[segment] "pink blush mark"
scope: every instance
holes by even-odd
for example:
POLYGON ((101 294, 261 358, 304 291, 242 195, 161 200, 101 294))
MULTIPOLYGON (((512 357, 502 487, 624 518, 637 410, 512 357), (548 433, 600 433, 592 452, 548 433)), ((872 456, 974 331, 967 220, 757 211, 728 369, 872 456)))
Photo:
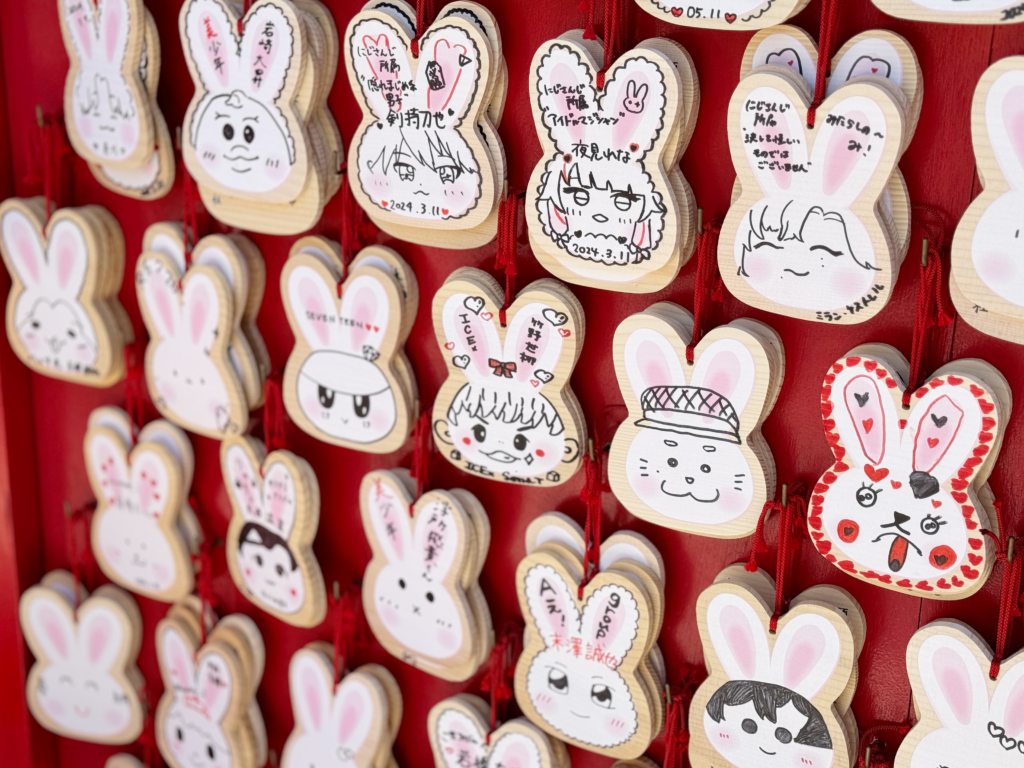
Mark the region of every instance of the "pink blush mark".
POLYGON ((117 563, 121 561, 123 553, 121 549, 117 547, 110 547, 106 552, 107 558, 113 562, 117 563))
MULTIPOLYGON (((836 306, 859 299, 865 295, 869 288, 874 272, 863 269, 854 265, 832 269, 829 281, 830 296, 822 296, 823 302, 832 302, 836 306)), ((866 257, 867 263, 874 263, 873 252, 869 254, 860 254, 866 257)))
POLYGON ((398 612, 393 606, 388 605, 381 608, 379 612, 385 625, 389 627, 393 632, 397 629, 401 629, 402 624, 400 616, 398 612))
MULTIPOLYGON (((744 270, 746 273, 748 282, 755 285, 767 282, 771 276, 772 272, 772 268, 768 257, 757 252, 751 252, 746 255, 743 264, 744 270)), ((772 249, 766 249, 765 254, 766 252, 772 249)))
POLYGON ((630 478, 630 484, 639 497, 650 497, 660 492, 660 484, 656 478, 648 476, 648 477, 634 476, 630 478))
POLYGON ((105 713, 105 718, 109 725, 116 727, 124 726, 125 720, 125 715, 117 710, 111 709, 105 713))
POLYGON ((86 344, 79 344, 74 351, 74 358, 81 363, 87 363, 91 361, 93 357, 92 349, 86 344))
POLYGON ((302 409, 311 421, 318 422, 323 420, 327 412, 321 408, 318 400, 314 395, 306 398, 302 399, 302 409))
POLYGON ((164 381, 160 381, 157 386, 158 392, 164 401, 170 405, 176 404, 178 399, 175 387, 171 383, 164 381))
POLYGON ((42 701, 42 704, 47 713, 56 719, 63 717, 66 713, 66 709, 63 703, 55 698, 47 698, 42 701))
POLYGON ((196 148, 196 152, 202 166, 207 169, 216 170, 221 164, 221 154, 215 143, 211 141, 201 141, 196 148))
POLYGON ((558 702, 549 694, 545 693, 541 693, 533 697, 533 703, 536 710, 543 715, 548 717, 556 715, 559 709, 558 702))
POLYGON ((437 639, 440 646, 444 649, 450 651, 456 650, 460 644, 460 636, 448 629, 439 629, 437 632, 437 639))
POLYGON ((152 564, 152 570, 157 581, 161 583, 166 583, 170 575, 169 570, 165 565, 159 564, 152 564))
POLYGON ((627 722, 617 715, 610 715, 605 718, 604 725, 604 729, 609 733, 620 738, 626 734, 629 726, 627 722))
POLYGON ((1016 260, 1012 255, 997 251, 988 251, 975 256, 975 266, 979 274, 986 283, 991 285, 1017 278, 1017 265, 1016 260))
POLYGON ((269 156, 265 168, 267 177, 280 183, 287 177, 291 170, 290 159, 286 156, 269 156))
POLYGON ((79 134, 85 139, 91 139, 94 133, 93 117, 80 115, 75 122, 79 134))

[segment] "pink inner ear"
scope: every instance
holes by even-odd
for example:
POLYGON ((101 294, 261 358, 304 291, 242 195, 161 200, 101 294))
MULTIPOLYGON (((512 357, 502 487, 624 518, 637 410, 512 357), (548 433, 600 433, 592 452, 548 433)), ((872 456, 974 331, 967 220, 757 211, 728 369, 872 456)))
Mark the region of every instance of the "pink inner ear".
POLYGON ((799 634, 792 642, 784 659, 783 676, 783 684, 790 689, 796 689, 814 670, 824 652, 826 639, 820 628, 812 625, 808 625, 800 630, 799 634))
MULTIPOLYGON (((447 109, 456 92, 458 83, 463 76, 472 77, 478 64, 474 57, 471 61, 472 67, 460 65, 460 57, 468 55, 467 48, 457 41, 454 45, 442 35, 436 38, 433 50, 433 59, 440 67, 443 74, 444 87, 438 90, 428 89, 427 94, 427 101, 428 111, 443 111, 447 109)), ((461 113, 461 105, 456 104, 454 108, 461 113)))
POLYGON ((51 608, 44 608, 41 612, 41 621, 43 631, 50 642, 61 658, 66 660, 69 655, 69 650, 67 644, 67 639, 64 631, 65 625, 61 618, 51 608))
POLYGON ((208 711, 212 711, 217 703, 222 694, 222 685, 208 672, 203 680, 202 695, 202 700, 208 711))
POLYGON ((966 726, 970 723, 973 706, 973 694, 970 682, 969 672, 962 658, 954 651, 948 648, 940 648, 934 654, 932 664, 935 677, 946 703, 959 723, 966 726))
POLYGON ((206 322, 211 310, 210 303, 210 296, 208 290, 205 286, 198 286, 191 295, 190 300, 189 327, 190 337, 193 345, 199 345, 201 341, 206 322))
POLYGON ((251 90, 255 93, 259 93, 264 85, 268 85, 272 88, 277 88, 277 82, 267 77, 267 73, 273 66, 282 46, 282 31, 273 21, 268 21, 257 28, 249 28, 245 30, 247 34, 256 36, 258 41, 251 49, 250 73, 249 82, 251 90))
POLYGON ((38 284, 40 277, 40 267, 38 256, 40 252, 37 239, 35 235, 24 221, 18 219, 14 225, 14 255, 34 283, 38 284))
POLYGON ((322 295, 317 283, 311 279, 301 279, 298 290, 300 305, 300 311, 307 313, 307 324, 313 329, 320 344, 327 347, 329 341, 329 331, 326 319, 328 315, 328 309, 322 301, 322 295), (313 315, 315 319, 310 319, 308 315, 313 315))
POLYGON ((1013 687, 1006 701, 1003 726, 1008 734, 1017 738, 1024 730, 1024 678, 1018 678, 1013 687))
MULTIPOLYGON (((731 400, 742 375, 742 369, 740 361, 736 354, 730 351, 716 353, 707 371, 702 386, 715 391, 724 397, 731 400)), ((743 404, 733 403, 738 409, 743 404)))
POLYGON ((115 64, 118 54, 116 47, 121 26, 124 20, 121 13, 121 9, 118 3, 108 2, 104 4, 103 13, 103 22, 106 48, 105 50, 107 61, 115 64))
POLYGON ((512 744, 502 752, 500 764, 502 768, 532 768, 533 765, 530 752, 524 744, 516 742, 512 744))
POLYGON ((191 668, 184 649, 181 644, 176 642, 171 646, 170 657, 170 668, 171 676, 175 684, 182 688, 191 688, 193 682, 191 678, 191 668))
POLYGON ((163 284, 159 278, 154 278, 153 288, 151 292, 152 300, 156 313, 159 317, 161 325, 165 328, 168 334, 173 335, 176 329, 176 319, 178 311, 175 305, 178 300, 177 296, 172 294, 171 288, 163 284))
MULTIPOLYGON (((568 103, 570 96, 556 96, 551 99, 561 118, 574 118, 567 121, 568 125, 565 129, 574 144, 586 138, 586 126, 581 124, 585 121, 578 120, 580 112, 575 106, 568 103)), ((559 64, 552 67, 549 79, 551 87, 560 89, 564 94, 575 94, 581 84, 573 68, 565 64, 559 64)))
POLYGON ((321 707, 321 699, 320 694, 323 684, 318 675, 314 670, 308 668, 303 670, 302 675, 302 688, 305 696, 307 709, 314 728, 319 731, 321 727, 324 713, 321 707))
MULTIPOLYGON (((634 134, 640 126, 653 96, 653 90, 648 83, 648 79, 639 72, 634 72, 628 79, 619 92, 618 110, 619 118, 612 128, 612 143, 614 148, 628 150, 630 143, 634 141, 634 134), (628 94, 636 92, 628 90, 631 81, 638 91, 643 85, 648 85, 648 89, 642 101, 638 99, 635 100, 643 104, 643 109, 639 112, 634 112, 626 108, 624 102, 629 98, 632 106, 633 97, 628 94)), ((641 150, 646 149, 648 137, 635 138, 641 150)), ((642 153, 635 153, 638 158, 642 153)))
MULTIPOLYGON (((528 317, 520 327, 513 351, 511 361, 517 364, 515 375, 516 380, 526 382, 532 378, 535 369, 547 364, 544 360, 545 352, 551 343, 559 341, 560 337, 556 336, 557 330, 549 326, 542 329, 540 333, 541 339, 531 338, 528 331, 533 327, 528 317), (525 357, 536 359, 537 363, 530 363, 525 357), (526 347, 527 344, 536 345, 533 349, 526 347)), ((540 320, 544 320, 539 313, 532 316, 540 320)))
POLYGON ((885 412, 881 402, 882 395, 874 377, 863 375, 857 375, 849 381, 844 389, 844 404, 858 439, 861 449, 867 460, 873 464, 879 464, 884 460, 886 433, 885 412))
POLYGON ((613 644, 625 626, 625 611, 609 608, 613 595, 617 597, 616 592, 603 597, 596 607, 595 615, 599 618, 592 626, 591 631, 595 634, 588 640, 597 648, 604 649, 613 644), (605 636, 599 639, 596 635, 598 629, 604 627, 605 636))
POLYGON ((217 80, 216 84, 223 88, 228 87, 229 75, 229 68, 226 59, 233 55, 234 43, 227 31, 222 28, 221 21, 217 16, 207 12, 199 15, 192 36, 207 59, 206 73, 214 73, 217 80))
POLYGON ((356 325, 350 326, 350 340, 351 350, 356 353, 360 353, 367 341, 378 334, 380 326, 376 324, 379 310, 377 298, 371 289, 364 288, 359 290, 352 304, 353 319, 360 322, 356 325))
POLYGON ((644 340, 637 347, 636 359, 645 387, 666 386, 673 384, 669 365, 661 346, 651 340, 644 340))
POLYGON ((964 411, 947 396, 943 395, 929 405, 922 418, 915 436, 913 460, 912 464, 914 470, 932 473, 941 460, 945 457, 957 435, 964 418, 964 411))
POLYGON ((77 28, 77 37, 82 47, 85 58, 92 59, 92 49, 93 27, 83 8, 79 6, 79 10, 73 12, 70 23, 77 28))
POLYGON ((1011 146, 1018 163, 1024 168, 1024 86, 1016 86, 1008 90, 1004 98, 1003 107, 1004 122, 1011 146))
POLYGON ((100 617, 90 622, 89 629, 89 635, 86 641, 87 656, 90 664, 96 664, 98 660, 103 654, 110 640, 112 633, 108 618, 100 617))
POLYGON ((56 237, 56 241, 50 246, 55 254, 55 263, 58 285, 61 290, 66 289, 79 258, 85 258, 85 254, 79 254, 80 243, 71 232, 61 227, 56 237))
POLYGON ((338 726, 338 735, 340 743, 358 751, 358 746, 348 743, 359 724, 362 716, 360 704, 359 700, 345 701, 342 709, 338 726))
MULTIPOLYGON (((823 190, 826 196, 832 196, 844 185, 862 157, 862 152, 866 153, 866 145, 871 142, 871 137, 866 137, 852 128, 843 127, 834 130, 828 140, 823 181, 823 190), (857 151, 850 148, 854 144, 861 145, 864 149, 857 151)), ((865 113, 856 110, 845 114, 846 120, 859 122, 863 125, 867 125, 871 122, 865 113)))
POLYGON ((399 560, 405 560, 404 543, 404 537, 400 532, 400 527, 409 523, 402 517, 399 506, 393 503, 393 497, 389 497, 384 500, 381 515, 385 531, 392 548, 399 560))
POLYGON ((738 666, 743 679, 753 679, 756 673, 756 644, 750 626, 743 612, 738 607, 730 605, 725 607, 720 614, 720 622, 727 646, 738 666))

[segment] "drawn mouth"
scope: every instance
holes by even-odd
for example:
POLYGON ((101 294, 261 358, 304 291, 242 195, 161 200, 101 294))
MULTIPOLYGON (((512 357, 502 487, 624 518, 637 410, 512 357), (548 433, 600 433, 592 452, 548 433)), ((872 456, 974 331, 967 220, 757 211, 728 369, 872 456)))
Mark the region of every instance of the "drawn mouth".
POLYGON ((889 568, 893 573, 898 572, 904 567, 911 547, 920 555, 922 554, 920 549, 906 538, 896 533, 889 532, 881 534, 871 542, 876 543, 886 536, 892 536, 893 540, 888 555, 888 564, 889 568))
POLYGON ((597 214, 593 216, 593 220, 600 223, 605 223, 609 220, 608 217, 602 214, 597 214))
POLYGON ((101 131, 111 133, 115 132, 115 127, 102 124, 97 127, 101 131))
POLYGON ((429 196, 429 193, 425 191, 421 190, 416 190, 412 193, 418 195, 429 196))
POLYGON ((516 457, 502 450, 497 450, 491 453, 482 452, 484 456, 486 456, 491 459, 500 463, 512 463, 516 461, 516 457))
POLYGON ((769 752, 760 747, 759 746, 759 750, 763 753, 767 755, 775 755, 778 753, 774 752, 769 752))
POLYGON ((788 268, 786 268, 782 271, 791 273, 795 276, 802 277, 808 276, 810 273, 809 271, 805 272, 797 272, 788 268))
POLYGON ((237 162, 239 161, 251 163, 259 159, 258 155, 250 158, 243 155, 230 156, 228 155, 223 155, 224 159, 230 162, 237 162))
POLYGON ((574 711, 570 710, 570 713, 576 717, 583 719, 590 719, 590 716, 577 713, 574 711))
POLYGON ((78 705, 74 705, 73 710, 75 714, 82 718, 87 718, 91 712, 91 708, 82 708, 78 705))
POLYGON ((716 502, 720 497, 720 491, 716 489, 714 498, 708 499, 702 499, 696 496, 691 492, 687 492, 680 494, 673 493, 667 490, 665 486, 667 481, 662 481, 660 488, 661 492, 674 498, 684 498, 689 497, 699 503, 703 503, 707 504, 716 502))

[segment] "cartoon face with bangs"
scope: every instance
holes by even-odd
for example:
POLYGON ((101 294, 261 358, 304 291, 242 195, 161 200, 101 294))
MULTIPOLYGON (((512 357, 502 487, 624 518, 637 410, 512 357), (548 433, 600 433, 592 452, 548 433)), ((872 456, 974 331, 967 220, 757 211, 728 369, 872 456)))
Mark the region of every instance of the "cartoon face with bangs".
POLYGON ((298 393, 301 410, 319 429, 331 436, 363 442, 372 442, 386 436, 394 425, 396 418, 396 403, 388 381, 374 362, 376 354, 367 350, 364 356, 333 350, 321 350, 311 355, 299 374, 298 393))

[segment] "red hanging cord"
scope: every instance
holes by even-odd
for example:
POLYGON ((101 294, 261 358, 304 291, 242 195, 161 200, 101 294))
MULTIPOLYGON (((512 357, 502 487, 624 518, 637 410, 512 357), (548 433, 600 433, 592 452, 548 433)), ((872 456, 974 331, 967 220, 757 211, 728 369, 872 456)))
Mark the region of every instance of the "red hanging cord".
POLYGON ((332 599, 333 634, 332 640, 333 652, 334 681, 336 686, 340 682, 345 669, 347 669, 358 634, 358 618, 360 614, 360 595, 358 589, 350 588, 344 592, 340 591, 338 582, 334 582, 334 589, 332 599))
POLYGON ((417 0, 416 5, 416 34, 414 38, 411 42, 411 51, 414 58, 419 58, 419 42, 434 19, 433 0, 417 0))
POLYGON ((822 0, 822 5, 818 53, 814 97, 807 114, 807 128, 814 128, 817 109, 825 99, 827 84, 827 78, 830 73, 831 59, 835 50, 839 14, 840 0, 822 0))
POLYGON ((48 221, 55 210, 59 209, 61 200, 64 159, 72 150, 66 137, 61 117, 53 118, 44 116, 41 108, 37 105, 36 110, 37 129, 36 140, 33 144, 37 165, 41 167, 41 175, 30 171, 26 178, 26 183, 42 183, 45 202, 46 217, 48 221))
POLYGON ((701 221, 703 213, 698 212, 697 265, 694 290, 694 308, 692 337, 686 351, 687 364, 694 364, 694 351, 704 334, 705 319, 709 300, 722 302, 724 294, 724 285, 718 267, 717 258, 718 242, 721 229, 721 222, 717 220, 705 223, 701 221))
POLYGON ((46 209, 46 219, 48 221, 52 213, 53 203, 53 193, 52 124, 47 118, 42 125, 43 135, 44 192, 46 209))
POLYGON ((585 475, 585 482, 579 498, 586 504, 586 519, 584 535, 586 550, 584 560, 583 577, 578 589, 578 598, 582 599, 585 587, 599 571, 601 541, 603 473, 602 468, 603 451, 595 454, 593 441, 591 441, 588 454, 583 456, 583 467, 585 475))
POLYGON ((244 32, 244 25, 243 21, 246 14, 248 14, 252 1, 253 0, 244 0, 243 11, 242 17, 239 18, 237 24, 238 35, 241 37, 244 32))
POLYGON ((750 557, 744 569, 750 572, 757 572, 756 554, 760 551, 767 551, 764 536, 765 524, 773 512, 779 513, 778 553, 777 551, 775 605, 769 629, 772 634, 776 632, 778 621, 788 608, 789 601, 786 595, 786 587, 792 560, 802 537, 801 532, 805 526, 807 507, 806 493, 807 487, 803 481, 797 481, 790 490, 784 484, 782 490, 782 501, 769 500, 765 503, 754 534, 750 557))
POLYGON ((687 709, 700 683, 706 676, 706 671, 699 667, 687 665, 683 668, 680 684, 673 690, 667 686, 665 752, 663 768, 679 768, 682 757, 687 752, 690 738, 687 720, 687 709))
POLYGON ((994 505, 996 511, 999 536, 989 530, 982 531, 995 542, 997 549, 997 562, 1002 563, 1004 567, 1001 587, 996 646, 990 668, 990 677, 993 681, 998 678, 1002 661, 1005 657, 1006 646, 1011 636, 1014 620, 1021 615, 1021 584, 1024 559, 1015 552, 1015 538, 1009 535, 1004 515, 1002 502, 996 501, 994 505))
POLYGON ((523 626, 514 622, 508 622, 499 636, 490 654, 487 671, 481 682, 481 690, 490 694, 490 727, 486 740, 489 745, 491 734, 496 730, 499 719, 504 719, 504 705, 513 697, 512 681, 517 660, 522 650, 522 640, 523 626))
MULTIPOLYGON (((208 613, 216 609, 217 603, 213 588, 211 545, 209 539, 204 535, 200 544, 200 551, 198 557, 193 556, 193 560, 198 563, 197 591, 200 601, 201 645, 205 645, 207 638, 207 620, 208 613)), ((189 504, 196 513, 197 519, 201 519, 197 497, 193 493, 189 498, 189 504)))
POLYGON ((340 220, 340 238, 342 266, 341 276, 338 285, 338 298, 342 293, 342 285, 347 278, 348 266, 353 258, 376 233, 376 227, 369 219, 365 212, 355 199, 348 180, 347 163, 343 163, 341 167, 342 179, 340 193, 341 203, 340 220))
POLYGON ((66 544, 74 585, 74 608, 76 613, 80 603, 80 588, 83 582, 83 571, 88 569, 91 577, 92 551, 90 541, 90 534, 92 515, 96 507, 95 502, 91 502, 73 510, 69 502, 64 502, 66 544))
POLYGON ((887 744, 879 737, 879 733, 890 732, 895 733, 902 737, 906 735, 912 727, 910 723, 894 724, 889 723, 876 725, 862 732, 859 742, 859 753, 857 757, 856 768, 881 768, 890 764, 885 755, 887 744))
POLYGON ((595 40, 596 36, 594 22, 595 24, 595 14, 596 0, 581 0, 578 6, 578 11, 586 15, 586 24, 583 36, 585 40, 595 40))
POLYGON ((124 351, 126 374, 125 397, 125 409, 130 419, 132 446, 136 444, 139 433, 146 422, 144 399, 145 388, 143 359, 144 355, 144 343, 138 340, 134 343, 125 345, 124 351))
POLYGON ((433 447, 433 440, 431 432, 431 408, 429 407, 423 410, 417 418, 414 426, 413 437, 413 445, 414 449, 410 474, 416 481, 416 493, 415 498, 409 508, 410 517, 413 513, 413 509, 416 499, 420 498, 430 487, 429 474, 429 462, 433 447))
POLYGON ((515 296, 515 278, 517 274, 516 260, 519 201, 525 194, 522 190, 509 191, 507 187, 499 204, 497 230, 497 247, 495 269, 504 269, 505 279, 505 292, 503 304, 499 311, 499 320, 502 327, 506 327, 506 313, 515 296))
POLYGON ((142 699, 145 710, 145 717, 143 730, 139 737, 139 741, 143 749, 143 764, 148 768, 159 768, 161 759, 157 745, 155 725, 155 711, 148 686, 143 689, 142 699))
POLYGON ((280 372, 271 372, 264 383, 263 433, 265 448, 268 455, 273 451, 285 449, 287 445, 287 437, 285 429, 284 409, 282 391, 282 378, 280 372))

